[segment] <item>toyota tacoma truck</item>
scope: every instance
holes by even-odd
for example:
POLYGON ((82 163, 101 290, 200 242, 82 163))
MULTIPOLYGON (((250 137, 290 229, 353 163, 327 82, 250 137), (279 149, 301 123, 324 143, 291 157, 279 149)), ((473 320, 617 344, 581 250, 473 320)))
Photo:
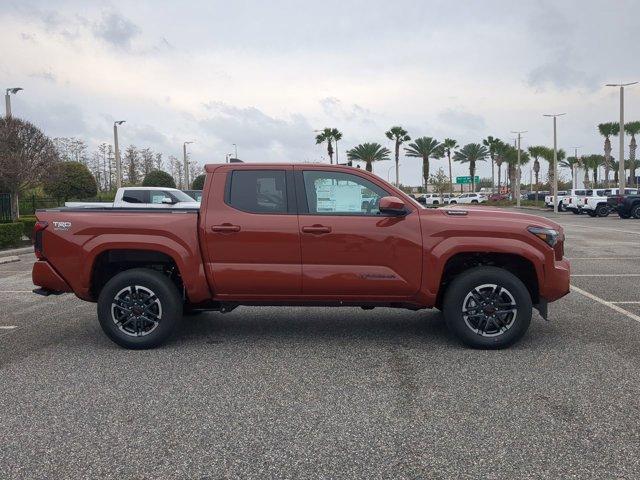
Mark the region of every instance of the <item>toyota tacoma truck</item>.
POLYGON ((504 348, 521 338, 529 327, 534 306, 546 319, 548 303, 569 293, 570 266, 563 253, 564 233, 560 225, 538 216, 476 208, 427 209, 373 173, 345 166, 286 164, 232 164, 208 165, 200 209, 60 208, 38 211, 34 234, 35 261, 32 274, 35 292, 44 295, 72 292, 80 299, 97 303, 97 317, 105 334, 120 346, 136 349, 156 347, 168 339, 185 313, 203 310, 228 312, 241 305, 355 306, 365 309, 388 307, 413 310, 439 308, 449 328, 459 340, 475 348, 504 348))
POLYGON ((620 218, 625 219, 633 218, 640 219, 640 194, 636 193, 628 193, 623 195, 619 194, 609 196, 607 200, 609 207, 617 212, 620 218))

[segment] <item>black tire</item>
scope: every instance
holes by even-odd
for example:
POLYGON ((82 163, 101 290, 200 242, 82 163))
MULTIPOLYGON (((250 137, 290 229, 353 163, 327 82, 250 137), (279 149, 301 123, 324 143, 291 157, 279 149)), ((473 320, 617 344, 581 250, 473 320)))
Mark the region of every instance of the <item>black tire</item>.
POLYGON ((563 202, 560 202, 558 206, 558 211, 562 212, 566 212, 567 210, 567 209, 563 202))
POLYGON ((472 200, 471 203, 474 204, 478 204, 478 201, 476 200, 472 200))
POLYGON ((630 213, 630 216, 635 219, 640 219, 640 204, 633 206, 630 213))
POLYGON ((98 316, 103 331, 110 339, 120 346, 131 349, 147 349, 159 346, 169 338, 180 321, 183 313, 183 303, 178 289, 168 277, 156 271, 143 268, 138 268, 125 271, 114 276, 104 287, 100 293, 97 306, 98 316))
POLYGON ((580 213, 582 212, 576 209, 571 209, 571 212, 576 215, 582 214, 580 213))
POLYGON ((453 200, 448 203, 450 204, 456 204, 458 203, 454 200, 453 200))
POLYGON ((629 219, 630 217, 630 215, 626 213, 620 212, 619 210, 618 215, 621 219, 629 219))
POLYGON ((610 208, 606 205, 601 204, 596 207, 595 214, 599 217, 606 217, 608 216, 610 212, 610 208))
POLYGON ((526 332, 530 324, 532 313, 532 301, 528 290, 521 280, 511 273, 501 268, 487 266, 473 268, 457 276, 448 287, 443 300, 443 313, 447 326, 460 341, 469 346, 476 348, 489 348, 494 349, 508 347, 521 338, 526 332), (475 308, 482 310, 481 306, 469 307, 469 302, 475 302, 474 293, 486 292, 489 296, 495 294, 496 290, 500 291, 499 297, 503 302, 507 299, 513 307, 509 313, 503 313, 503 319, 496 315, 496 305, 492 304, 484 307, 481 314, 464 316, 463 309, 467 308, 467 313, 475 308), (493 319, 486 321, 483 330, 481 322, 473 330, 474 322, 473 316, 479 322, 493 315, 493 319), (497 287, 491 292, 487 290, 490 285, 497 287), (487 309, 494 309, 492 313, 486 314, 487 309), (487 322, 492 321, 491 328, 487 322), (493 332, 494 328, 501 331, 493 332))
POLYGON ((592 218, 597 216, 596 212, 591 210, 587 210, 586 212, 591 218, 592 216, 592 218))

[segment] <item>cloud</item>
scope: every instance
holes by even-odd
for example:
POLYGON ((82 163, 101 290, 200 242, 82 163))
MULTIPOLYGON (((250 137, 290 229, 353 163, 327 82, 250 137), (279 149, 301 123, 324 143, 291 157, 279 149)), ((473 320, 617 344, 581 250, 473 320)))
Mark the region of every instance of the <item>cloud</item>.
POLYGON ((325 114, 330 117, 335 119, 351 121, 356 120, 362 123, 374 123, 371 119, 373 115, 370 110, 357 104, 354 104, 347 106, 339 99, 335 97, 326 97, 320 100, 320 104, 325 114))
POLYGON ((475 114, 460 110, 447 109, 438 113, 438 119, 447 125, 455 127, 460 130, 469 130, 477 132, 486 129, 486 124, 485 119, 481 115, 475 114))
MULTIPOLYGON (((304 116, 300 114, 293 114, 287 119, 282 119, 270 116, 255 107, 248 107, 242 108, 233 106, 220 102, 210 102, 205 107, 215 115, 201 122, 203 126, 211 129, 211 134, 225 141, 233 143, 239 138, 243 138, 250 145, 258 148, 270 146, 275 142, 286 144, 301 144, 301 135, 308 137, 313 133, 312 128, 304 116)), ((304 139, 304 143, 308 143, 308 139, 304 139)))
POLYGON ((111 12, 103 15, 102 20, 93 25, 93 32, 96 37, 101 39, 115 47, 127 50, 131 47, 131 43, 134 38, 140 34, 141 30, 138 26, 120 14, 115 12, 111 12))
POLYGON ((56 81, 56 76, 50 71, 41 71, 37 72, 34 72, 28 75, 31 78, 44 80, 48 82, 55 83, 56 81))
POLYGON ((568 90, 577 87, 584 87, 590 90, 595 90, 603 83, 597 74, 591 74, 573 67, 570 62, 568 52, 560 52, 556 57, 530 71, 527 77, 527 84, 540 90, 544 90, 547 86, 552 86, 561 90, 568 90))

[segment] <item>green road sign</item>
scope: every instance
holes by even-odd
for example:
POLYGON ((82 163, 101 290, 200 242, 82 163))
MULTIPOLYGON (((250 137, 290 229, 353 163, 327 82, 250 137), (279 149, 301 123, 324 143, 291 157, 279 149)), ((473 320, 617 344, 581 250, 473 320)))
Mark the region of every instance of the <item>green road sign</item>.
MULTIPOLYGON (((457 177, 456 178, 456 184, 470 184, 472 183, 471 178, 471 176, 459 176, 457 177)), ((473 182, 477 184, 481 181, 480 180, 479 176, 475 176, 475 182, 473 182)))

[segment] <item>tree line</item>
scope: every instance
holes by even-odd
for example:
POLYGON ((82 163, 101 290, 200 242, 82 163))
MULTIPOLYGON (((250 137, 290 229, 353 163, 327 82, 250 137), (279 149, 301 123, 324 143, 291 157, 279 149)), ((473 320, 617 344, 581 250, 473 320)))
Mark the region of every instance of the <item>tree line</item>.
MULTIPOLYGON (((102 143, 91 153, 84 139, 69 137, 60 137, 51 139, 30 122, 14 117, 1 117, 0 122, 0 192, 11 194, 11 218, 16 220, 19 210, 19 195, 28 191, 40 195, 45 194, 60 200, 92 198, 101 193, 112 195, 116 186, 116 163, 113 148, 110 144, 102 143)), ((130 144, 121 155, 123 180, 123 185, 138 185, 186 188, 183 162, 171 154, 165 161, 163 154, 148 148, 140 148, 130 144)), ((189 161, 190 178, 197 184, 203 183, 202 168, 195 162, 189 161)))
MULTIPOLYGON (((540 160, 546 161, 549 165, 547 176, 549 183, 553 182, 554 172, 553 167, 554 149, 543 145, 534 145, 520 151, 519 156, 517 147, 496 137, 490 136, 477 143, 469 143, 461 147, 455 139, 447 138, 441 141, 429 136, 422 136, 413 140, 406 129, 400 126, 394 126, 384 133, 388 139, 393 141, 396 176, 396 185, 399 185, 399 161, 402 148, 406 157, 422 158, 422 182, 424 187, 433 180, 430 172, 432 160, 447 159, 449 191, 453 193, 452 161, 468 165, 470 180, 474 192, 477 163, 490 160, 492 173, 492 188, 496 188, 496 167, 497 169, 497 188, 500 192, 502 187, 502 166, 505 165, 504 185, 514 192, 518 167, 528 164, 533 158, 532 170, 535 174, 536 192, 540 185, 540 160)), ((563 149, 556 150, 558 166, 569 169, 573 182, 574 168, 575 164, 584 169, 585 175, 585 184, 594 185, 598 183, 598 169, 603 165, 605 172, 604 184, 609 185, 610 172, 613 167, 614 181, 618 182, 618 163, 611 154, 611 137, 619 135, 620 129, 619 124, 615 122, 598 124, 598 132, 605 138, 604 155, 596 154, 568 157, 563 149), (588 179, 591 172, 592 180, 588 179)), ((373 162, 389 160, 392 154, 389 149, 376 142, 366 142, 347 150, 347 158, 351 161, 364 162, 366 171, 372 171, 373 162)), ((629 170, 633 185, 636 180, 636 142, 635 135, 640 133, 640 121, 625 123, 625 131, 631 138, 629 146, 629 159, 624 162, 625 170, 629 170)), ((342 132, 335 128, 326 127, 316 137, 316 144, 326 144, 329 160, 333 164, 334 144, 342 138, 342 132)))
MULTIPOLYGON (((89 152, 85 141, 74 137, 57 137, 52 140, 60 160, 64 162, 78 162, 87 167, 94 177, 99 192, 110 192, 115 189, 116 181, 116 168, 115 153, 112 145, 102 142, 93 152, 89 152)), ((169 155, 166 160, 161 152, 155 152, 149 147, 139 148, 134 145, 128 145, 121 154, 123 184, 132 185, 138 185, 154 170, 165 171, 170 174, 178 188, 187 188, 184 184, 184 162, 173 155, 169 155)), ((191 179, 199 175, 203 168, 196 162, 189 160, 189 175, 191 179)))

